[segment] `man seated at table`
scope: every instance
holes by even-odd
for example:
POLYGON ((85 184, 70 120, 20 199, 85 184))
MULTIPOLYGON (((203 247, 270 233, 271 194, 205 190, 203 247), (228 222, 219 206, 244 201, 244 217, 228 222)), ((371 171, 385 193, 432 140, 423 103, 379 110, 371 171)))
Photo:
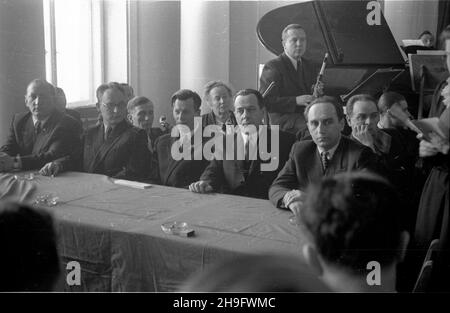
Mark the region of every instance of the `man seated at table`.
POLYGON ((52 291, 59 276, 61 271, 57 247, 57 239, 52 216, 45 211, 36 209, 15 203, 0 203, 0 246, 2 250, 0 261, 0 292, 21 292, 52 291))
POLYGON ((44 80, 35 79, 28 85, 25 97, 25 104, 29 111, 17 114, 13 117, 9 134, 5 145, 0 148, 0 171, 23 170, 39 169, 47 163, 62 157, 70 156, 74 151, 80 147, 79 134, 79 126, 75 120, 55 109, 55 88, 50 84, 44 80))
POLYGON ((347 121, 352 130, 351 138, 356 141, 370 148, 377 155, 379 172, 388 178, 394 186, 396 186, 405 198, 409 198, 409 180, 411 168, 408 164, 408 157, 406 149, 401 142, 398 131, 394 129, 381 129, 377 126, 379 122, 380 118, 376 100, 369 95, 363 94, 353 96, 347 101, 346 110, 347 121))
POLYGON ((366 172, 340 173, 333 177, 327 177, 309 190, 304 208, 300 213, 300 218, 313 240, 304 246, 302 250, 306 261, 316 273, 332 290, 340 292, 396 292, 396 267, 398 263, 403 261, 405 251, 409 241, 409 235, 401 225, 401 207, 404 205, 393 186, 385 179, 377 175, 366 172))
POLYGON ((176 124, 172 129, 171 134, 166 134, 158 138, 155 143, 156 149, 156 155, 159 168, 159 180, 163 185, 186 188, 193 182, 197 181, 205 168, 208 164, 202 153, 203 145, 209 138, 203 138, 200 123, 193 123, 196 116, 201 122, 200 114, 201 98, 197 93, 187 89, 181 89, 172 95, 171 100, 173 111, 173 116, 176 124), (194 139, 199 138, 200 143, 194 139))
MULTIPOLYGON (((116 83, 108 83, 100 97, 101 102, 99 106, 102 117, 102 122, 88 129, 83 136, 83 148, 77 159, 81 164, 79 164, 80 168, 83 172, 102 174, 112 177, 133 180, 142 180, 148 177, 150 170, 150 153, 147 148, 147 137, 144 130, 132 126, 126 121, 127 106, 125 93, 120 85, 116 83)), ((55 175, 59 172, 66 170, 66 164, 69 158, 56 160, 44 175, 55 175)))
POLYGON ((133 126, 144 130, 147 134, 148 144, 147 146, 150 152, 153 153, 155 148, 155 142, 157 138, 168 132, 162 130, 158 127, 152 127, 154 118, 154 106, 153 102, 149 99, 142 96, 138 96, 133 98, 128 102, 127 106, 127 110, 128 114, 127 117, 129 121, 133 126))
POLYGON ((296 215, 303 205, 306 187, 310 184, 319 181, 323 176, 328 177, 340 172, 376 168, 376 160, 372 150, 340 134, 344 126, 344 115, 342 106, 332 97, 325 96, 315 100, 305 108, 305 117, 312 139, 294 143, 288 160, 269 190, 269 198, 275 206, 282 208, 288 208, 296 215))
POLYGON ((234 99, 235 115, 239 126, 233 134, 227 135, 233 137, 234 149, 233 158, 228 159, 226 151, 226 137, 223 142, 224 152, 221 159, 213 159, 198 181, 190 185, 190 191, 203 193, 215 191, 250 197, 267 199, 268 188, 289 157, 289 152, 295 140, 295 135, 275 129, 275 136, 272 141, 271 129, 265 126, 261 127, 265 109, 263 98, 258 91, 251 89, 246 89, 238 92, 234 99), (268 159, 261 159, 261 150, 277 154, 268 159), (276 166, 272 169, 262 169, 261 164, 267 165, 272 161, 276 161, 276 166), (261 148, 260 136, 263 132, 267 139, 267 146, 261 148), (241 149, 244 153, 244 158, 238 159, 239 142, 241 145, 241 149), (246 151, 246 147, 254 153, 251 159, 251 151, 246 151), (242 139, 238 140, 239 135, 242 139))

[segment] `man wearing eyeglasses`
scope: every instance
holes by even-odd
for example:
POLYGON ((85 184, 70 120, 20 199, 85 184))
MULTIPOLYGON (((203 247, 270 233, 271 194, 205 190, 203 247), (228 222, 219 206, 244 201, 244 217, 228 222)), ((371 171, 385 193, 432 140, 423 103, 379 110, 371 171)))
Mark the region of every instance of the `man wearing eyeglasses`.
POLYGON ((126 121, 127 109, 127 100, 126 95, 122 87, 116 83, 109 83, 101 96, 100 110, 103 120, 101 124, 88 129, 84 137, 83 170, 86 172, 104 174, 112 177, 136 180, 146 178, 149 165, 148 161, 150 157, 147 147, 147 140, 145 131, 134 127, 126 121))
POLYGON ((59 158, 67 157, 80 146, 79 139, 79 127, 75 120, 57 110, 55 103, 55 87, 45 80, 35 79, 28 85, 25 97, 25 102, 28 112, 19 113, 14 116, 11 125, 11 129, 5 145, 0 148, 0 171, 23 170, 37 169, 41 167, 45 164, 59 158))

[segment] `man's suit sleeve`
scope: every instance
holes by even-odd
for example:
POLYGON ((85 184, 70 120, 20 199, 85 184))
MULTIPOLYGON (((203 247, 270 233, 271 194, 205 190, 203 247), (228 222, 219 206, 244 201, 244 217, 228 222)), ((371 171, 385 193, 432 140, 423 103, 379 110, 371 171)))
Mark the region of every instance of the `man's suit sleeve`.
POLYGON ((360 154, 357 164, 357 166, 356 170, 366 170, 374 172, 383 175, 385 174, 385 170, 381 164, 379 159, 375 153, 369 148, 368 147, 364 147, 360 154))
POLYGON ((212 186, 214 191, 219 191, 223 186, 225 181, 223 169, 223 162, 224 161, 212 159, 209 164, 203 172, 200 178, 200 180, 206 181, 207 182, 212 186))
POLYGON ((51 139, 51 143, 48 149, 41 153, 33 154, 31 155, 21 156, 22 165, 22 169, 25 170, 40 168, 47 163, 58 159, 63 157, 70 156, 72 153, 74 145, 79 145, 79 135, 76 129, 69 127, 65 127, 68 125, 58 125, 54 131, 51 139))
POLYGON ((19 155, 19 146, 16 140, 15 132, 14 130, 15 116, 14 116, 11 123, 9 132, 6 143, 0 148, 0 152, 3 152, 13 157, 15 157, 18 153, 19 155))
POLYGON ((271 90, 265 97, 266 104, 268 112, 273 113, 292 113, 296 112, 297 105, 295 96, 282 96, 281 91, 283 86, 283 82, 282 75, 287 75, 287 73, 281 73, 280 69, 272 63, 270 62, 264 66, 260 79, 260 91, 262 95, 273 81, 275 84, 271 90))
POLYGON ((283 168, 280 172, 277 177, 274 181, 269 189, 269 200, 277 207, 281 207, 281 203, 285 193, 293 189, 298 189, 298 181, 296 168, 295 155, 295 151, 298 143, 293 145, 290 153, 289 158, 283 168))

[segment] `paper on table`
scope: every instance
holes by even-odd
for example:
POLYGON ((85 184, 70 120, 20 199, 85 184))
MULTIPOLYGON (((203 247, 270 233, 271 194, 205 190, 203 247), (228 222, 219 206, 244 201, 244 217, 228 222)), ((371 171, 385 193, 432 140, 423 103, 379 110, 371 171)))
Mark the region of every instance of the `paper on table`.
POLYGON ((120 185, 126 186, 134 188, 145 189, 152 187, 152 185, 150 184, 137 182, 133 181, 118 179, 112 179, 113 183, 120 185))

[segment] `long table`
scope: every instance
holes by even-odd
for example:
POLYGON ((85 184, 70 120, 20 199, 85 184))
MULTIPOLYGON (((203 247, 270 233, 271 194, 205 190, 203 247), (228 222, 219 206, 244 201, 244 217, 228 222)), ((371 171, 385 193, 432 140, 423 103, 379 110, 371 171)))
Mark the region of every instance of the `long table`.
POLYGON ((289 254, 301 257, 301 247, 307 239, 299 228, 289 222, 290 212, 274 208, 269 201, 221 194, 197 194, 184 189, 155 185, 148 189, 136 189, 115 184, 106 176, 74 172, 68 172, 53 178, 36 175, 34 180, 25 182, 32 187, 23 201, 32 203, 37 196, 50 193, 60 198, 56 206, 44 208, 53 214, 59 240, 58 244, 64 272, 69 261, 78 261, 81 267, 81 285, 68 286, 64 274, 56 289, 70 291, 175 291, 189 276, 218 261, 246 254, 262 253, 289 254), (195 231, 195 237, 182 237, 163 233, 161 224, 171 221, 187 222, 195 231))

